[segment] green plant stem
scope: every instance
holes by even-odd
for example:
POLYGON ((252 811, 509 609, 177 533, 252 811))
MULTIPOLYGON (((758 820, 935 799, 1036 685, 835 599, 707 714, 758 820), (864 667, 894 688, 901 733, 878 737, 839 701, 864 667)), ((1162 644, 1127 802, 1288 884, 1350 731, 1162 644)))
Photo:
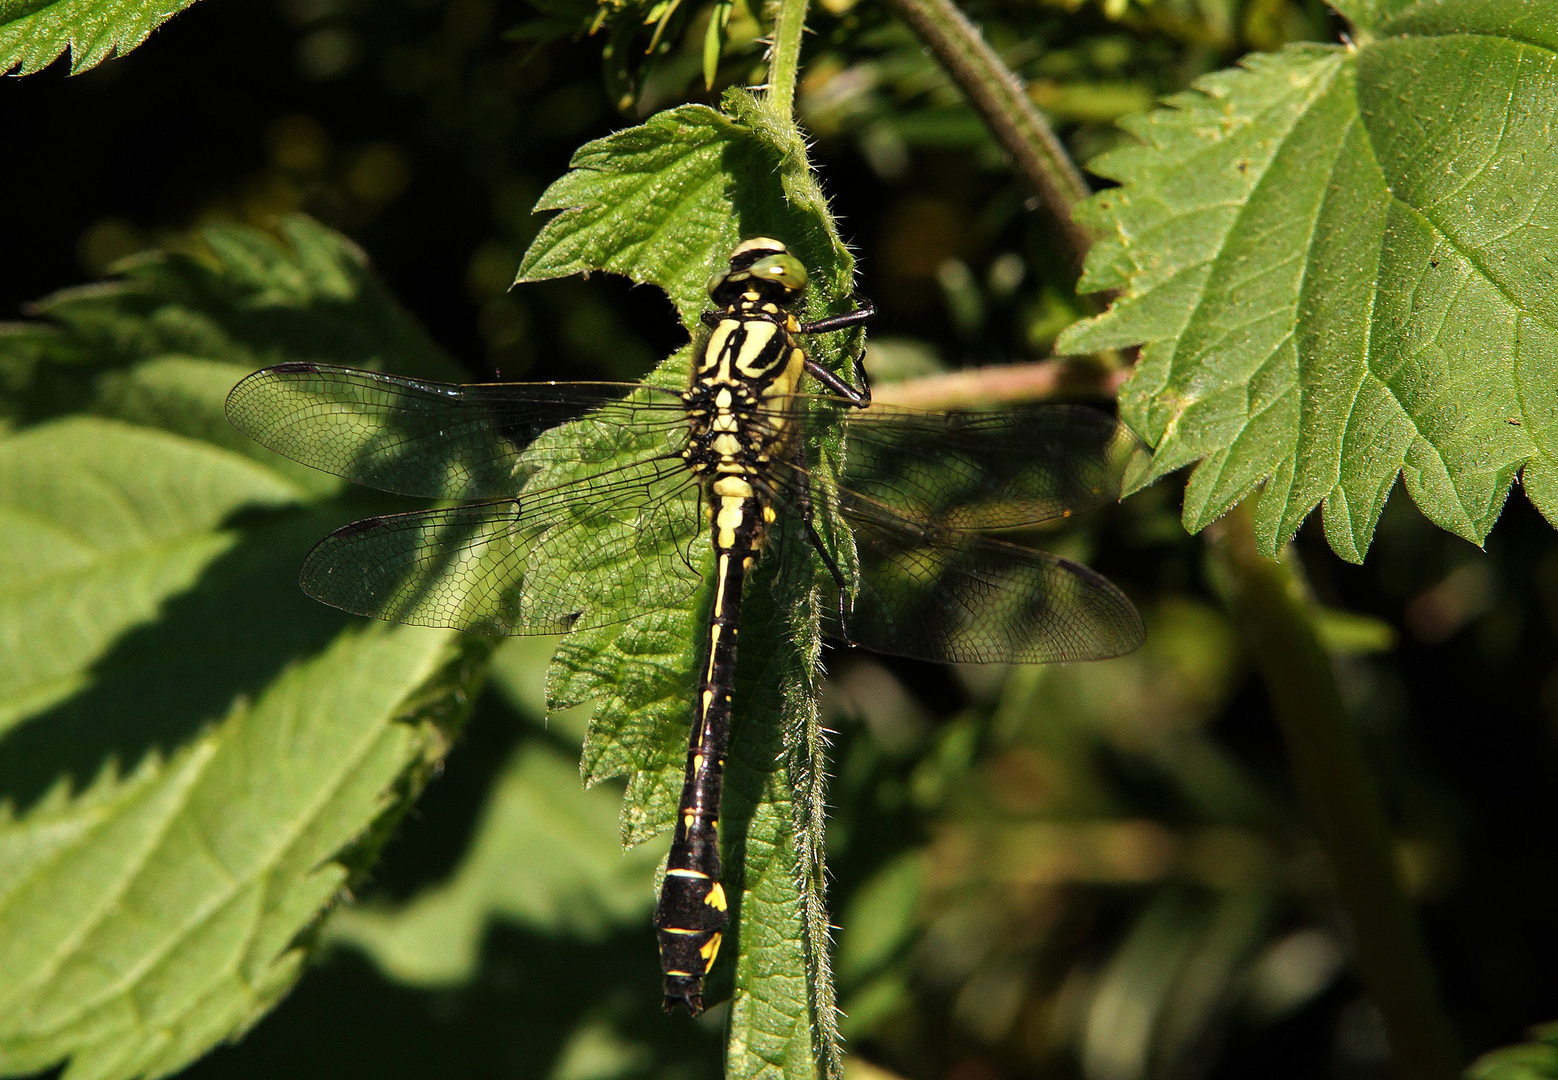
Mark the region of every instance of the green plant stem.
POLYGON ((1438 998, 1434 977, 1413 911, 1394 870, 1390 832, 1383 804, 1355 725, 1345 709, 1331 663, 1318 637, 1303 587, 1290 566, 1260 555, 1248 509, 1241 505, 1208 531, 1234 619, 1266 686, 1284 739, 1299 794, 1331 864, 1339 898, 1354 931, 1359 971, 1366 989, 1383 1017, 1397 1073, 1403 1080, 1453 1080, 1463 1061, 1449 1017, 1438 998))
POLYGON ((888 5, 931 51, 1030 183, 1054 221, 1075 268, 1079 270, 1091 242, 1088 234, 1072 220, 1072 208, 1090 193, 1089 186, 1049 125, 1025 93, 1016 75, 1004 64, 973 23, 949 0, 887 0, 888 5))
POLYGON ((808 0, 778 0, 774 7, 773 42, 769 55, 766 103, 775 117, 793 126, 793 110, 808 0))

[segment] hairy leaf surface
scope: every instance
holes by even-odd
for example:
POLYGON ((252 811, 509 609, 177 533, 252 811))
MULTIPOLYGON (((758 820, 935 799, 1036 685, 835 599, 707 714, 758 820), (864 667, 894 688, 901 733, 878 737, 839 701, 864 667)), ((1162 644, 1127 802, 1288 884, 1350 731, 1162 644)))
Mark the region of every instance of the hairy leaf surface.
POLYGON ((1183 508, 1186 527, 1197 531, 1263 485, 1255 521, 1267 553, 1285 543, 1318 504, 1334 551, 1360 562, 1398 474, 1419 507, 1440 526, 1479 544, 1492 526, 1517 475, 1543 513, 1558 523, 1558 285, 1551 254, 1558 227, 1558 4, 1444 0, 1438 3, 1353 5, 1360 36, 1352 47, 1293 46, 1201 80, 1159 111, 1125 125, 1142 143, 1107 154, 1090 167, 1123 185, 1093 197, 1078 214, 1103 237, 1089 255, 1084 287, 1121 290, 1111 310, 1068 331, 1059 346, 1073 352, 1141 345, 1141 360, 1121 394, 1122 414, 1157 450, 1144 483, 1195 462, 1183 508))
POLYGON ((31 74, 47 66, 68 49, 71 54, 71 73, 80 73, 117 54, 123 54, 140 45, 158 25, 191 5, 195 0, 51 0, 0 0, 0 75, 17 69, 19 74, 31 74))
POLYGON ((0 562, 5 624, 28 629, 0 643, 0 1073, 31 1072, 64 1063, 67 1077, 129 1078, 169 1072, 252 1025, 296 980, 316 917, 368 863, 459 727, 488 645, 447 633, 364 624, 310 602, 296 587, 297 569, 310 546, 329 529, 386 506, 247 444, 221 418, 226 391, 258 363, 332 356, 437 375, 438 354, 368 277, 359 252, 328 230, 294 219, 284 244, 250 229, 207 230, 201 255, 139 257, 119 282, 57 295, 38 307, 49 319, 0 332, 0 368, 14 392, 0 451, 0 520, 8 542, 0 562))
MULTIPOLYGON (((730 949, 736 956, 727 1074, 733 1077, 808 1077, 838 1065, 821 893, 821 747, 813 690, 821 636, 811 595, 815 568, 804 557, 771 588, 761 573, 747 586, 743 626, 769 627, 768 635, 744 629, 736 712, 721 827, 739 932, 730 949), (780 633, 781 611, 804 613, 780 633)), ((545 192, 537 209, 562 211, 544 227, 520 266, 520 282, 608 269, 666 289, 693 334, 708 303, 706 283, 741 238, 766 234, 784 241, 811 271, 810 316, 848 309, 853 268, 805 162, 804 147, 746 94, 727 95, 727 114, 692 105, 662 113, 645 124, 588 145, 575 154, 572 171, 545 192)), ((658 610, 649 596, 644 615, 627 623, 570 635, 558 650, 548 690, 554 708, 593 699, 598 703, 583 756, 586 781, 627 773, 630 782, 622 820, 625 840, 632 844, 670 828, 681 784, 688 724, 707 617, 707 598, 690 608, 684 601, 658 610)), ((685 384, 689 352, 684 349, 649 377, 664 386, 685 384)), ((848 335, 829 335, 815 345, 812 356, 837 370, 848 335)), ((787 533, 774 544, 805 552, 804 539, 787 533)), ((692 555, 708 566, 707 541, 700 538, 692 555)), ((725 977, 720 964, 713 973, 713 997, 725 977)), ((837 447, 816 447, 824 463, 837 447)))

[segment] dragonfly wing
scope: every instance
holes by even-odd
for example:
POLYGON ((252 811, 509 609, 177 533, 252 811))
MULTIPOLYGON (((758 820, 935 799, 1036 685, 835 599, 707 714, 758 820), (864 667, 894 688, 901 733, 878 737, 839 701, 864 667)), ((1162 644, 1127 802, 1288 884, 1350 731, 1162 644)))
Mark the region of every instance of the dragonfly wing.
POLYGON ((1035 524, 1080 512, 1120 498, 1123 477, 1144 448, 1129 430, 1107 414, 1081 406, 1036 405, 993 412, 931 413, 876 405, 848 415, 845 461, 841 484, 914 520, 957 529, 1003 529, 1035 524))
POLYGON ((379 490, 440 499, 490 499, 516 495, 535 472, 553 462, 577 461, 586 452, 606 461, 624 448, 602 444, 601 433, 673 435, 686 425, 679 395, 660 388, 618 383, 502 383, 462 385, 424 381, 367 371, 307 363, 290 363, 260 370, 241 381, 229 395, 225 411, 234 425, 261 444, 289 458, 379 490), (552 430, 561 423, 587 416, 603 423, 586 434, 552 430))
POLYGON ((841 493, 840 505, 851 528, 859 560, 860 588, 853 607, 840 617, 837 594, 824 610, 833 612, 833 635, 878 652, 937 662, 1044 662, 1101 659, 1132 652, 1144 639, 1144 627, 1134 606, 1116 587, 1088 568, 1040 551, 904 519, 889 508, 851 493, 841 493))
POLYGON ((620 621, 651 607, 674 606, 693 593, 703 580, 702 561, 692 553, 701 525, 696 486, 679 461, 661 459, 621 467, 585 481, 504 500, 369 519, 349 525, 321 541, 310 554, 300 575, 303 589, 317 600, 355 613, 391 621, 496 635, 550 634, 620 621))

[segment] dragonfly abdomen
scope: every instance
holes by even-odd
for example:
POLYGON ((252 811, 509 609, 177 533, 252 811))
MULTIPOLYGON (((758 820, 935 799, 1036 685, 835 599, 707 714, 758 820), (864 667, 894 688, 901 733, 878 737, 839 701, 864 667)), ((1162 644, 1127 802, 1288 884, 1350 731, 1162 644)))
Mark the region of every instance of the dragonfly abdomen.
POLYGON ((755 497, 723 496, 715 513, 714 532, 717 565, 706 661, 700 675, 678 819, 655 917, 665 981, 666 1009, 682 1002, 693 1016, 702 1011, 702 981, 718 955, 728 917, 728 901, 721 882, 718 819, 735 681, 741 596, 745 574, 755 556, 754 540, 764 515, 761 501, 755 497))

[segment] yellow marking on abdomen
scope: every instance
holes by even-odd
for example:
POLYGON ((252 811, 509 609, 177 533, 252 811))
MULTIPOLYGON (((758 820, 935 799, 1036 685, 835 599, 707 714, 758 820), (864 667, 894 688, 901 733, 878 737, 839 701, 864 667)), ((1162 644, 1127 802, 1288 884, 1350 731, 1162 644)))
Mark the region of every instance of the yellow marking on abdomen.
POLYGON ((718 882, 714 882, 704 900, 706 904, 721 911, 727 910, 727 900, 722 885, 718 882))
MULTIPOLYGON (((728 553, 721 552, 718 562, 718 577, 713 612, 716 619, 723 615, 725 589, 727 582, 727 574, 729 559, 728 553)), ((711 645, 713 640, 717 640, 717 634, 712 636, 711 645)))
POLYGON ((714 932, 708 942, 698 950, 706 962, 706 969, 714 963, 722 943, 722 933, 714 932))
MULTIPOLYGON (((743 524, 745 517, 744 508, 747 495, 722 495, 720 507, 716 517, 716 546, 724 551, 735 547, 737 529, 743 524)), ((728 481, 738 479, 733 477, 723 477, 713 485, 716 492, 728 481)), ((736 481, 750 493, 751 487, 746 481, 736 481)))
POLYGON ((673 876, 690 878, 704 880, 709 880, 709 875, 697 870, 677 868, 678 869, 668 869, 666 872, 667 876, 673 876))
POLYGON ((754 490, 749 482, 735 476, 723 476, 712 485, 713 494, 725 498, 735 498, 742 499, 754 497, 754 490))

